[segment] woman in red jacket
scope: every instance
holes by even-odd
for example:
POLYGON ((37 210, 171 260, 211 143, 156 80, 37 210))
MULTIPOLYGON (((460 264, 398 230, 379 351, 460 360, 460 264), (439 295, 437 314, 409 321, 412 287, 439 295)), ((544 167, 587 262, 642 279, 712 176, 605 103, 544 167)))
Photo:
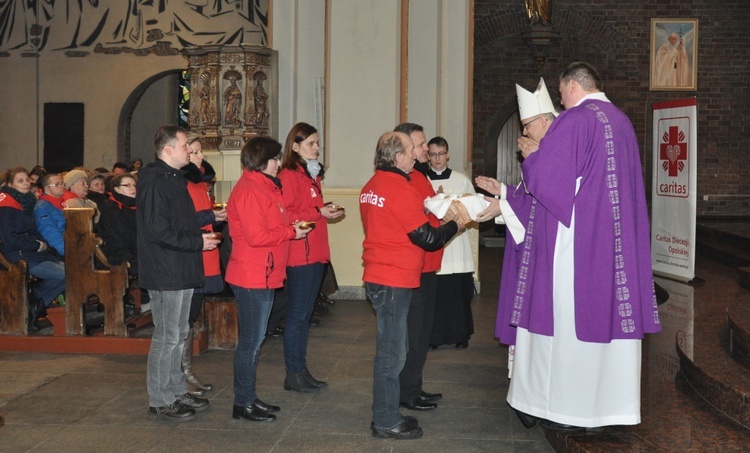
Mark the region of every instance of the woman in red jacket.
POLYGON ((248 141, 242 149, 241 160, 244 171, 229 197, 227 209, 233 246, 225 277, 234 292, 238 309, 238 342, 234 357, 234 396, 233 419, 243 418, 252 421, 272 421, 280 407, 264 403, 257 396, 255 386, 259 351, 265 335, 267 323, 274 297, 274 290, 282 286, 286 275, 286 266, 290 241, 305 237, 309 229, 300 228, 299 222, 293 223, 284 206, 281 191, 281 184, 276 176, 279 172, 281 144, 272 139, 265 137, 257 137, 248 141))
MULTIPOLYGON (((213 223, 226 221, 227 214, 225 209, 213 210, 213 202, 209 194, 207 182, 214 178, 215 172, 210 164, 204 161, 202 150, 202 144, 198 135, 191 133, 188 137, 188 143, 191 149, 189 157, 191 162, 181 169, 188 181, 187 188, 195 207, 198 223, 205 232, 213 232, 213 223)), ((189 392, 196 396, 202 396, 205 392, 213 390, 214 385, 202 382, 192 371, 193 340, 193 326, 198 317, 206 294, 218 293, 224 290, 224 283, 221 276, 219 249, 203 251, 203 262, 205 279, 202 287, 195 289, 192 297, 188 322, 190 330, 183 349, 182 362, 182 368, 190 387, 189 392)))
POLYGON ((304 239, 290 244, 287 266, 287 286, 289 297, 284 334, 284 354, 287 373, 283 388, 300 392, 313 392, 328 384, 314 378, 308 370, 306 363, 309 323, 321 285, 326 264, 330 261, 330 253, 326 220, 340 217, 345 212, 334 205, 324 204, 321 189, 321 179, 324 169, 318 161, 319 150, 317 130, 309 124, 297 123, 288 134, 284 151, 284 158, 279 178, 282 182, 284 205, 292 220, 316 221, 315 227, 304 239))

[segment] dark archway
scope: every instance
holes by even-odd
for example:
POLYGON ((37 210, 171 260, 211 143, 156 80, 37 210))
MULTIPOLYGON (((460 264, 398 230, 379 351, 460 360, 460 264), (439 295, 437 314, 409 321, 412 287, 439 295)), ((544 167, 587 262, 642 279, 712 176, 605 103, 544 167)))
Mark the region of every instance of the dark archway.
POLYGON ((156 74, 146 79, 135 88, 123 105, 118 122, 118 134, 117 141, 118 145, 117 156, 118 161, 130 162, 134 157, 141 157, 146 163, 154 160, 153 152, 150 147, 138 146, 134 144, 147 141, 158 127, 164 124, 177 124, 178 118, 178 85, 177 80, 182 70, 176 69, 156 74), (149 106, 149 115, 158 119, 146 126, 142 125, 143 121, 139 119, 140 112, 143 108, 144 103, 149 106))

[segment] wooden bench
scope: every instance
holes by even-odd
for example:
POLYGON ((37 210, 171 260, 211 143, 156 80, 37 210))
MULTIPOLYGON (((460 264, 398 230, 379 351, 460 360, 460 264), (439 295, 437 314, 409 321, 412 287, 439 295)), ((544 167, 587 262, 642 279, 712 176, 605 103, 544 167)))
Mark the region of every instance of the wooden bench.
POLYGON ((64 238, 66 252, 65 256, 66 278, 66 332, 67 336, 85 335, 85 321, 84 310, 95 295, 104 308, 104 335, 127 337, 128 333, 124 320, 124 311, 123 298, 128 286, 127 265, 110 265, 100 248, 102 241, 92 232, 92 219, 95 211, 90 208, 65 208, 64 212, 67 224, 64 238), (96 270, 95 257, 104 265, 105 270, 96 270))
POLYGON ((25 260, 21 260, 17 263, 13 264, 0 253, 0 334, 15 335, 28 335, 28 266, 25 260))

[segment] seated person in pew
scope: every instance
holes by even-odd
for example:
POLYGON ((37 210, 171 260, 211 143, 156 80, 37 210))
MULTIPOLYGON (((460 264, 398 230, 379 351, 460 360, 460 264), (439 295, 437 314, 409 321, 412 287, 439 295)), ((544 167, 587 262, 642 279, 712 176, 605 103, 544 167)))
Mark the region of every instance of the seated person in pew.
POLYGON ((42 177, 39 181, 39 185, 43 192, 34 209, 34 216, 38 230, 44 239, 57 253, 61 257, 65 255, 64 244, 64 236, 66 225, 66 219, 62 211, 65 206, 63 195, 65 191, 63 185, 63 180, 58 174, 50 173, 42 177))
POLYGON ((106 180, 105 175, 94 172, 88 177, 88 190, 86 198, 94 202, 98 207, 101 210, 108 197, 105 181, 106 180))
MULTIPOLYGON (((98 234, 103 240, 102 250, 111 264, 129 264, 128 273, 130 277, 137 278, 138 272, 136 219, 136 182, 132 175, 126 173, 114 176, 111 182, 112 191, 101 209, 101 217, 98 227, 98 234)), ((141 314, 146 313, 150 308, 148 291, 141 289, 141 314)))
POLYGON ((49 246, 37 229, 34 219, 33 211, 37 201, 36 196, 30 192, 31 185, 27 170, 22 167, 15 167, 6 171, 2 176, 4 185, 0 190, 0 252, 10 261, 14 263, 24 259, 28 264, 29 273, 41 280, 32 291, 33 300, 29 300, 29 319, 30 327, 34 328, 37 317, 65 290, 65 272, 64 263, 51 252, 49 246))
POLYGON ((94 202, 87 198, 89 186, 88 185, 88 175, 85 170, 75 169, 66 173, 63 179, 65 188, 69 193, 63 196, 68 208, 93 208, 95 212, 93 218, 94 226, 98 225, 100 214, 100 207, 94 202))

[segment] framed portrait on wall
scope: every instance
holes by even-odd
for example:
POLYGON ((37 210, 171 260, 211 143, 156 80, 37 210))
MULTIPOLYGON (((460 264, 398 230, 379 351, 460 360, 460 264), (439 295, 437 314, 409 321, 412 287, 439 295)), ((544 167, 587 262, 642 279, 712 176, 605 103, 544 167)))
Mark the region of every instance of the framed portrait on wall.
POLYGON ((650 78, 650 91, 695 91, 697 87, 697 55, 698 19, 661 19, 651 18, 650 78))

